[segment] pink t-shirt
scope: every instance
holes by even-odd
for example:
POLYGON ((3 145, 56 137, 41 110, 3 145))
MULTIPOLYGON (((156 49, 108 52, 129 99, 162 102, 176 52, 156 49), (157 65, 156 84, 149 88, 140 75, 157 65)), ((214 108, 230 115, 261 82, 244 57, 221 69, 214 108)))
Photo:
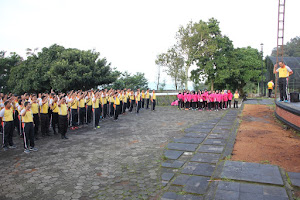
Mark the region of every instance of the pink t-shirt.
POLYGON ((222 100, 222 94, 218 94, 220 93, 214 95, 216 95, 216 100, 219 102, 223 101, 222 100))
POLYGON ((189 94, 187 96, 188 101, 191 102, 192 98, 192 96, 193 95, 189 94))
POLYGON ((229 94, 228 92, 228 99, 231 100, 232 100, 233 96, 234 95, 230 92, 229 94))
POLYGON ((178 94, 177 97, 179 100, 182 100, 182 96, 184 96, 182 94, 178 94))
POLYGON ((203 93, 202 96, 203 101, 206 101, 207 99, 207 93, 203 93))
POLYGON ((224 102, 228 101, 228 95, 229 94, 225 93, 223 95, 223 101, 226 101, 224 102))
POLYGON ((193 94, 193 102, 197 102, 198 100, 198 95, 197 94, 193 94))

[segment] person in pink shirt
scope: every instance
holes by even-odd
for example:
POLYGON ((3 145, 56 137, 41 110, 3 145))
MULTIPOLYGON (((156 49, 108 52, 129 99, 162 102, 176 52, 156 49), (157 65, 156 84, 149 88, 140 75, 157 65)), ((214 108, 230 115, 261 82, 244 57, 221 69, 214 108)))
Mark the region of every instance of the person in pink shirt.
POLYGON ((185 110, 188 110, 188 96, 189 94, 187 90, 185 94, 184 92, 184 100, 185 110))
POLYGON ((215 107, 216 96, 215 95, 215 91, 212 91, 211 96, 210 94, 211 101, 210 99, 211 103, 211 109, 214 109, 215 107))
POLYGON ((192 92, 189 92, 188 99, 189 104, 188 105, 188 109, 191 109, 192 107, 192 92))
POLYGON ((196 110, 196 106, 198 101, 198 96, 194 90, 192 97, 192 109, 195 110, 196 110))
POLYGON ((198 92, 198 107, 199 111, 202 111, 203 104, 203 100, 200 89, 198 92))
POLYGON ((227 91, 225 91, 223 95, 223 108, 226 109, 227 108, 228 96, 227 91))
POLYGON ((205 90, 202 95, 203 99, 203 108, 206 109, 207 107, 207 101, 208 99, 207 98, 208 94, 207 90, 205 90))
POLYGON ((216 94, 216 98, 217 104, 216 102, 217 107, 217 111, 219 106, 219 109, 222 109, 222 93, 221 95, 217 89, 215 96, 216 94))
POLYGON ((181 104, 183 93, 182 95, 180 90, 177 96, 178 100, 178 109, 182 109, 181 108, 182 102, 181 104))
POLYGON ((228 91, 228 106, 227 107, 231 108, 231 103, 233 96, 233 95, 229 89, 228 91))

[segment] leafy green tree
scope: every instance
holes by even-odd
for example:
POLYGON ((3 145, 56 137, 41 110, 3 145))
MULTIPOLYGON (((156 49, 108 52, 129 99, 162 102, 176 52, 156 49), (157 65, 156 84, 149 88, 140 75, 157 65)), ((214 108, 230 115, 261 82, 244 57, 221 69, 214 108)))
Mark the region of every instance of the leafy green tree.
POLYGON ((14 52, 10 53, 10 55, 6 57, 5 55, 6 53, 5 51, 1 51, 0 54, 0 90, 3 92, 9 92, 8 81, 10 74, 12 68, 18 65, 22 62, 22 58, 17 54, 14 52))
POLYGON ((148 88, 148 81, 145 77, 144 73, 137 72, 137 73, 133 75, 125 71, 126 72, 122 73, 121 74, 117 80, 112 84, 112 88, 115 89, 123 89, 125 88, 134 90, 139 89, 144 89, 144 90, 148 88))
POLYGON ((48 48, 43 48, 41 52, 28 54, 30 56, 23 62, 19 65, 12 68, 8 83, 15 93, 48 91, 51 89, 62 91, 83 89, 84 90, 97 87, 98 86, 113 83, 117 78, 120 72, 113 70, 107 62, 105 58, 99 58, 100 54, 98 52, 90 51, 84 51, 76 49, 66 49, 62 46, 54 44, 48 48))
POLYGON ((176 33, 177 45, 181 55, 185 60, 185 88, 188 88, 189 72, 190 67, 194 64, 195 57, 205 46, 205 45, 209 38, 209 28, 206 22, 205 22, 201 20, 197 23, 189 22, 185 27, 183 26, 180 27, 178 32, 176 33))
MULTIPOLYGON (((293 38, 288 42, 284 46, 284 57, 300 57, 300 38, 298 35, 297 37, 293 38)), ((272 51, 272 52, 271 56, 275 56, 276 58, 277 54, 277 48, 275 47, 272 51)))
MULTIPOLYGON (((228 67, 224 69, 221 73, 224 74, 224 79, 222 82, 227 84, 231 89, 238 89, 241 95, 243 96, 244 94, 244 89, 247 83, 253 82, 251 83, 257 82, 261 80, 261 56, 260 52, 256 49, 249 47, 245 48, 238 48, 234 50, 232 55, 229 60, 228 67)), ((220 83, 219 87, 222 89, 222 84, 220 83)))
POLYGON ((163 53, 158 55, 156 60, 156 64, 164 67, 164 70, 174 81, 175 88, 177 91, 179 83, 181 85, 182 82, 186 82, 185 76, 184 63, 184 59, 177 51, 176 46, 174 46, 167 51, 167 53, 163 53))

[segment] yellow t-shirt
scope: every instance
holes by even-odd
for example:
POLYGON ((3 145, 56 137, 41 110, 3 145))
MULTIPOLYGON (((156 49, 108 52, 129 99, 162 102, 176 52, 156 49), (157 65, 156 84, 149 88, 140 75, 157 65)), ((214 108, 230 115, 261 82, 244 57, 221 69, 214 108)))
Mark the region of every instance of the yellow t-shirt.
POLYGON ((28 123, 33 122, 33 114, 31 109, 30 111, 24 110, 26 112, 24 116, 22 116, 22 122, 24 123, 28 123))
POLYGON ((52 109, 53 114, 54 113, 58 113, 59 110, 56 102, 53 102, 52 109))
POLYGON ((134 100, 135 99, 134 95, 131 95, 130 98, 130 100, 134 100))
POLYGON ((140 101, 140 95, 139 93, 136 97, 136 100, 139 101, 140 101))
POLYGON ((109 99, 110 103, 114 103, 114 97, 112 96, 111 95, 109 99))
POLYGON ((59 105, 61 106, 59 108, 57 105, 58 109, 58 114, 62 116, 66 116, 67 114, 68 109, 66 104, 64 103, 59 105))
POLYGON ((77 109, 78 107, 78 100, 76 99, 74 99, 74 101, 70 103, 71 109, 77 109))
POLYGON ((95 102, 93 102, 93 108, 99 108, 99 103, 100 99, 98 97, 97 99, 96 97, 95 102))
POLYGON ((114 104, 116 105, 120 105, 120 100, 117 96, 114 100, 114 104))
POLYGON ((149 99, 150 98, 150 94, 151 93, 147 92, 146 97, 146 99, 149 99))
POLYGON ((273 82, 268 82, 268 89, 273 89, 273 82))
POLYGON ((283 67, 280 67, 278 70, 279 74, 279 78, 284 78, 289 77, 287 76, 288 72, 288 71, 286 67, 281 68, 283 67))
POLYGON ((5 122, 13 121, 13 110, 11 106, 11 109, 9 109, 3 108, 1 111, 4 109, 4 114, 2 120, 5 122))
POLYGON ((128 99, 127 95, 123 95, 123 102, 126 103, 127 103, 127 97, 128 99))
POLYGON ((48 107, 49 109, 48 102, 46 102, 46 103, 40 106, 40 113, 47 114, 48 112, 48 107))
POLYGON ((156 94, 154 92, 153 95, 152 95, 154 100, 156 100, 156 94))
POLYGON ((145 93, 142 92, 142 99, 146 98, 145 97, 145 93))
POLYGON ((238 93, 234 93, 234 99, 238 99, 239 98, 239 94, 238 93))
POLYGON ((37 103, 32 103, 31 108, 33 114, 38 114, 39 107, 37 103))
POLYGON ((89 106, 93 105, 92 104, 92 100, 93 99, 90 98, 86 99, 86 104, 89 106))
POLYGON ((84 99, 80 99, 79 102, 79 106, 80 108, 84 108, 85 106, 85 100, 84 99))

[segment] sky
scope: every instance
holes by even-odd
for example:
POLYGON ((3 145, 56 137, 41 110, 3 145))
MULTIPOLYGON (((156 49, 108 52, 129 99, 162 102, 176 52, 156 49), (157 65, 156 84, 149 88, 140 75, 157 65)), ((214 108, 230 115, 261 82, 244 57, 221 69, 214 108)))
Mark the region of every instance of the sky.
MULTIPOLYGON (((153 0, 149 1, 137 0, 48 0, 0 0, 0 50, 17 53, 26 58, 26 48, 39 48, 48 47, 55 43, 68 48, 76 48, 84 50, 94 49, 99 52, 101 57, 106 57, 112 66, 121 71, 127 71, 131 73, 143 72, 151 85, 156 81, 157 73, 157 67, 155 61, 157 55, 164 52, 176 42, 175 35, 181 25, 185 26, 190 21, 207 20, 212 17, 216 18, 220 23, 222 34, 226 35, 233 41, 234 47, 245 47, 249 46, 261 50, 261 43, 265 44, 263 48, 264 56, 269 55, 277 43, 277 22, 278 0, 167 0, 153 0)), ((286 0, 285 29, 285 43, 296 36, 300 36, 299 16, 300 0, 286 0)), ((167 80, 167 86, 171 88, 172 80, 163 72, 160 80, 167 80)))

